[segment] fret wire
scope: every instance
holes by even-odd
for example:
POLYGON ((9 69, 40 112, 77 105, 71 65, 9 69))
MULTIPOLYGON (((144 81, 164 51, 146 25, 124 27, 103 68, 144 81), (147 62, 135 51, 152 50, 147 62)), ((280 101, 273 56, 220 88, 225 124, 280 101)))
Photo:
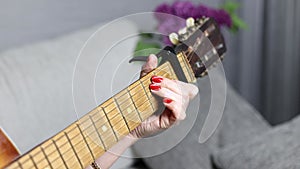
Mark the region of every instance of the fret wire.
POLYGON ((116 134, 110 121, 103 107, 101 107, 103 112, 104 112, 106 118, 114 134, 117 141, 118 143, 119 140, 116 134))
MULTIPOLYGON (((137 92, 133 95, 132 95, 129 93, 132 98, 131 97, 131 99, 133 104, 134 104, 133 98, 132 100, 133 97, 138 95, 139 94, 141 93, 139 92, 137 92)), ((126 103, 122 102, 123 103, 119 105, 122 106, 124 104, 125 104, 128 106, 124 108, 127 108, 131 105, 128 105, 126 103)), ((145 94, 149 101, 149 97, 147 97, 147 93, 145 93, 145 94)), ((152 95, 151 98, 153 98, 152 95)))
POLYGON ((106 144, 105 146, 103 139, 102 141, 102 137, 99 132, 96 126, 94 121, 89 114, 89 118, 91 119, 93 127, 94 127, 97 134, 102 144, 105 151, 107 151, 106 144))
MULTIPOLYGON (((122 127, 115 130, 119 131, 121 130, 117 130, 122 128, 122 127)), ((149 104, 148 107, 145 108, 150 108, 150 106, 149 104)), ((82 149, 78 152, 79 154, 81 150, 84 150, 82 149)), ((88 154, 84 155, 85 156, 88 154)), ((113 135, 112 133, 111 135, 113 135)), ((66 151, 65 153, 67 153, 66 151)), ((90 132, 90 134, 91 134, 91 133, 90 132)))
MULTIPOLYGON (((71 149, 66 150, 62 155, 61 153, 62 156, 68 153, 71 149)), ((79 153, 86 148, 83 148, 81 149, 76 153, 79 153)), ((58 157, 51 162, 53 162, 57 161, 60 157, 58 157)), ((78 134, 73 137, 73 138, 77 137, 82 134, 78 134)), ((80 141, 73 146, 76 146, 81 143, 80 141)), ((51 155, 56 151, 54 151, 49 154, 50 155, 51 155)), ((61 145, 60 148, 64 145, 65 145, 65 143, 61 145)), ((73 157, 70 157, 70 158, 66 160, 66 161, 70 159, 71 158, 73 157)), ((95 130, 94 132, 96 132, 95 130)))
MULTIPOLYGON (((131 100, 136 111, 138 112, 138 110, 132 98, 131 94, 128 89, 127 87, 126 89, 129 94, 130 98, 130 100, 131 100)), ((141 123, 142 121, 142 119, 139 113, 137 113, 140 120, 141 123)), ((132 112, 131 110, 130 114, 132 112)))
POLYGON ((129 132, 130 132, 130 130, 127 120, 126 121, 124 114, 123 116, 123 112, 122 112, 116 99, 114 98, 115 103, 116 103, 118 110, 119 108, 119 112, 120 112, 123 119, 126 125, 129 132))
MULTIPOLYGON (((148 104, 150 105, 146 105, 149 106, 145 108, 148 108, 152 105, 148 104)), ((118 122, 120 122, 119 120, 118 122)), ((119 127, 118 129, 120 129, 119 127)), ((108 138, 107 136, 106 138, 108 138)), ((145 103, 145 102, 144 101, 144 103, 145 103)), ((142 104, 143 104, 143 103, 142 102, 142 104)), ((143 110, 144 110, 144 109, 143 108, 143 110)), ((131 110, 131 112, 132 112, 132 111, 131 110)), ((116 130, 117 130, 117 129, 116 128, 116 130)))
MULTIPOLYGON (((57 148, 60 148, 67 144, 69 142, 66 142, 62 144, 61 143, 60 147, 57 148)), ((80 135, 82 134, 76 134, 75 136, 71 138, 71 140, 80 135)), ((48 154, 51 155, 56 152, 55 150, 50 153, 48 154)), ((63 135, 59 137, 60 138, 55 140, 58 141, 63 137, 63 136, 63 135)), ((72 128, 73 129, 68 132, 72 131, 78 127, 74 126, 76 127, 72 128)), ((50 145, 49 143, 49 145, 45 147, 45 149, 49 147, 50 145)), ((98 119, 96 122, 100 120, 102 119, 98 119)), ((75 147, 77 145, 76 143, 75 147)), ((37 154, 38 153, 34 154, 37 155, 37 154)), ((25 162, 27 161, 26 159, 25 162)), ((89 125, 88 127, 90 127, 89 125)), ((68 149, 67 151, 69 151, 68 149)))
MULTIPOLYGON (((139 94, 139 92, 137 92, 133 95, 131 95, 130 90, 129 91, 127 87, 126 89, 123 90, 126 90, 128 93, 129 97, 133 97, 139 94)), ((123 104, 127 104, 126 105, 129 103, 123 103, 127 101, 126 100, 121 102, 118 101, 119 105, 122 106, 123 104)), ((120 99, 121 95, 119 98, 116 98, 117 100, 120 99)), ((131 98, 132 102, 133 102, 133 101, 131 98)), ((140 84, 139 83, 139 85, 140 85, 140 84)), ((108 113, 109 115, 109 112, 108 113)))
POLYGON ((20 162, 18 160, 18 164, 21 169, 23 169, 23 168, 20 162))
MULTIPOLYGON (((83 155, 83 159, 84 158, 90 157, 88 156, 91 154, 87 153, 83 155)), ((76 163, 74 163, 69 167, 72 168, 73 168, 74 165, 76 165, 76 163)), ((63 164, 61 164, 61 165, 56 168, 60 168, 63 164)), ((81 150, 83 150, 82 148, 81 150)))
MULTIPOLYGON (((48 163, 51 169, 53 169, 53 166, 51 164, 49 159, 44 150, 42 146, 40 146, 40 148, 48 163)), ((39 163, 39 162, 38 161, 38 163, 39 163)))
MULTIPOLYGON (((67 167, 64 159, 61 155, 62 155, 58 148, 59 148, 56 144, 54 140, 51 141, 54 143, 54 144, 59 153, 61 158, 62 158, 63 161, 65 166, 67 167)), ((141 79, 139 80, 138 80, 142 86, 144 90, 147 97, 149 98, 149 95, 148 97, 146 90, 145 92, 145 88, 143 84, 141 82, 143 81, 144 82, 147 80, 143 80, 141 79)), ((69 131, 67 132, 70 132, 74 130, 75 128, 76 130, 76 126, 74 127, 69 131)), ((63 135, 61 136, 57 139, 55 140, 59 141, 63 136, 63 135)), ((118 141, 118 139, 112 127, 112 131, 114 132, 115 136, 117 139, 118 141)), ((133 88, 130 90, 127 89, 127 91, 130 91, 136 89, 134 88, 133 88)), ((150 107, 151 105, 153 110, 153 106, 150 101, 150 107)), ((56 151, 54 151, 50 153, 50 155, 54 153, 56 151)), ((101 107, 105 114, 106 115, 105 111, 104 111, 103 107, 101 107)), ((63 146, 67 143, 65 143, 60 146, 61 147, 63 146)), ((137 111, 139 116, 140 118, 140 115, 138 111, 137 111)), ((48 146, 44 147, 46 148, 50 146, 49 144, 48 146)), ((76 135, 72 138, 74 138, 78 135, 76 135)), ((164 68, 162 69, 160 70, 162 70, 166 69, 164 68)), ((124 95, 124 94, 119 97, 119 98, 124 95)), ((131 96, 130 92, 128 92, 130 95, 131 96)), ((91 149, 88 146, 89 150, 91 149)), ((110 102, 109 106, 111 104, 110 102)), ((107 119, 109 118, 107 117, 106 117, 107 119)), ((113 119, 112 117, 111 121, 113 119)), ((105 106, 106 107, 109 105, 105 106)), ((100 120, 99 118, 98 121, 100 120)), ((80 128, 79 125, 78 127, 80 128)), ((80 131, 82 132, 81 129, 80 131)), ((166 72, 165 74, 167 74, 166 72)), ((109 112, 111 112, 110 110, 109 112)), ((68 149, 67 151, 69 151, 68 149)), ((135 104, 134 105, 135 107, 135 104)), ((109 120, 108 121, 109 123, 109 120)))
MULTIPOLYGON (((110 120, 112 120, 119 114, 117 114, 113 116, 110 120)), ((146 103, 147 101, 146 99, 143 103, 142 101, 142 104, 146 103)), ((95 121, 95 123, 99 121, 100 120, 102 119, 99 119, 95 121)), ((110 111, 111 113, 114 109, 115 111, 115 108, 110 111)), ((123 108, 125 109, 129 107, 128 105, 127 107, 123 108)), ((101 123, 101 125, 105 124, 106 123, 101 123)), ((88 128, 91 126, 86 127, 88 128)), ((132 110, 131 112, 133 112, 132 110)), ((107 114, 109 114, 108 112, 107 114)))
MULTIPOLYGON (((90 134, 86 136, 89 136, 93 133, 91 132, 97 132, 95 131, 90 132, 92 133, 88 133, 90 134)), ((79 153, 85 148, 83 148, 79 150, 78 153, 79 153)), ((66 154, 69 150, 70 152, 70 149, 68 150, 64 153, 62 155, 66 154)), ((105 137, 107 138, 111 136, 114 134, 110 134, 109 136, 108 134, 108 137, 105 137)), ((122 128, 120 128, 119 128, 115 130, 120 131, 118 130, 122 128)), ((148 107, 145 108, 151 107, 150 106, 149 104, 148 107)), ((79 144, 78 143, 76 144, 75 145, 75 146, 79 144)), ((103 139, 105 140, 105 138, 103 139)), ((54 161, 55 161, 55 160, 54 159, 54 161)))
MULTIPOLYGON (((150 108, 150 106, 146 107, 145 109, 150 108)), ((120 128, 116 129, 117 130, 122 128, 122 126, 120 128)), ((119 121, 119 122, 121 122, 119 121)), ((143 109, 144 110, 144 109, 143 109)))
MULTIPOLYGON (((144 82, 148 79, 140 79, 138 80, 144 89, 145 93, 149 100, 150 100, 150 99, 146 91, 145 92, 145 88, 144 85, 140 82, 144 82)), ((102 109, 107 107, 112 104, 112 102, 107 105, 100 108, 102 108, 102 109)), ((160 71, 164 70, 169 67, 162 67, 164 68, 160 69, 160 71)), ((123 94, 117 98, 115 99, 118 99, 126 94, 125 92, 124 94, 123 94)), ((107 114, 108 114, 114 110, 113 108, 112 110, 106 113, 107 114)), ((130 90, 128 91, 131 91, 135 89, 135 87, 130 90)), ((153 105, 151 105, 153 109, 154 111, 153 105)), ((168 74, 166 73, 165 73, 163 74, 168 74)), ((136 87, 138 85, 137 83, 136 87)), ((133 96, 135 96, 134 94, 133 96)), ((130 92, 129 93, 130 95, 130 92)))
POLYGON ((65 131, 64 133, 74 153, 76 158, 77 158, 78 161, 81 167, 84 168, 84 167, 78 156, 78 155, 75 150, 72 143, 71 142, 71 141, 67 133, 65 131))
POLYGON ((93 158, 94 161, 95 159, 94 154, 93 154, 87 141, 85 137, 82 132, 81 128, 80 128, 79 124, 76 124, 79 129, 80 132, 89 150, 93 158))
POLYGON ((55 141, 53 139, 52 141, 53 143, 57 150, 57 151, 63 162, 65 167, 68 168, 68 167, 59 149, 55 141))
POLYGON ((33 156, 29 154, 29 158, 32 162, 34 167, 37 169, 38 169, 38 168, 35 162, 32 157, 33 156))
MULTIPOLYGON (((60 155, 62 156, 69 152, 71 150, 69 149, 62 154, 60 155)), ((94 130, 96 131, 93 131, 87 135, 88 136, 89 136, 93 133, 92 132, 96 132, 98 130, 94 130)), ((110 133, 110 135, 109 133, 107 137, 104 138, 107 138, 111 136, 112 136, 114 135, 110 133)), ((81 149, 76 153, 79 153, 86 148, 83 148, 81 149)), ((56 159, 51 162, 53 162, 59 159, 59 157, 57 158, 56 159)), ((75 146, 76 146, 81 142, 79 142, 74 145, 75 146)), ((119 131, 119 129, 123 128, 122 127, 115 130, 119 131)), ((73 137, 73 138, 79 135, 81 134, 79 134, 73 137)), ((73 158, 71 157, 68 159, 66 160, 69 160, 71 158, 73 158)), ((62 147, 61 145, 60 147, 62 147)))
MULTIPOLYGON (((62 155, 66 155, 69 151, 73 151, 70 149, 66 150, 62 155)), ((85 149, 84 145, 83 148, 82 148, 77 152, 78 154, 81 153, 82 150, 86 150, 85 149)), ((58 157, 56 158, 51 162, 54 162, 58 160, 60 158, 58 157)), ((72 155, 70 158, 66 159, 66 161, 70 160, 72 157, 72 155)), ((75 146, 81 143, 82 142, 79 142, 75 144, 75 146)), ((88 154, 90 154, 89 152, 88 154)), ((58 168, 59 168, 59 167, 58 166, 58 168)))
MULTIPOLYGON (((57 150, 61 148, 67 144, 69 142, 67 141, 65 142, 58 147, 56 144, 54 144, 54 140, 52 138, 52 142, 55 147, 56 147, 56 150, 57 150)), ((44 148, 41 146, 40 146, 43 152, 45 151, 43 150, 46 149, 50 146, 52 145, 50 144, 48 145, 44 148)), ((59 152, 57 151, 55 151, 55 150, 53 151, 52 152, 47 155, 49 156, 54 154, 52 153, 59 152)), ((64 135, 62 135, 57 139, 55 141, 59 141, 62 137, 63 138, 64 135)), ((79 135, 81 134, 78 134, 73 137, 72 138, 72 139, 78 136, 79 135)), ((33 155, 34 156, 35 156, 40 152, 38 152, 33 155)), ((72 131, 74 128, 77 128, 76 125, 73 129, 72 127, 72 131)), ((29 159, 25 160, 25 163, 27 160, 29 159)), ((66 150, 68 151, 71 149, 66 150)), ((39 162, 42 161, 41 159, 39 162)), ((53 162, 56 160, 51 161, 53 162)), ((60 151, 59 154, 61 154, 60 151)), ((46 154, 45 156, 47 157, 46 154)), ((57 159, 60 157, 56 158, 57 159)), ((64 155, 63 153, 62 155, 64 155)))
MULTIPOLYGON (((114 110, 115 110, 115 108, 113 109, 107 113, 105 114, 108 114, 114 110)), ((117 114, 110 119, 111 120, 113 120, 117 115, 117 114)), ((101 121, 100 117, 96 122, 95 120, 95 123, 99 121, 100 119, 101 121)), ((141 104, 143 104, 147 101, 146 99, 146 101, 141 104)), ((89 126, 87 127, 85 128, 87 128, 91 127, 89 126)), ((104 123, 101 123, 102 126, 104 123)), ((75 136, 73 138, 77 136, 75 134, 75 136)), ((103 109, 104 113, 105 113, 105 112, 103 109)), ((127 108, 129 107, 124 107, 127 108)), ((167 74, 166 72, 165 74, 167 74)), ((134 96, 135 96, 135 95, 134 94, 134 96)), ((132 112, 132 111, 131 110, 131 112, 132 112)), ((86 121, 86 120, 85 119, 85 121, 86 121)))
MULTIPOLYGON (((104 140, 107 138, 109 137, 104 137, 106 138, 104 140)), ((146 102, 145 100, 144 104, 146 102)), ((109 136, 112 134, 108 135, 109 136)), ((118 129, 120 129, 119 127, 118 129)), ((143 103, 142 102, 142 104, 143 104, 143 103)), ((131 112, 132 112, 132 111, 131 110, 131 112)))
POLYGON ((150 100, 149 96, 148 95, 144 86, 142 82, 140 80, 140 84, 141 84, 146 96, 147 96, 148 99, 151 105, 153 111, 154 111, 154 107, 150 100))
MULTIPOLYGON (((158 71, 162 71, 166 69, 168 67, 164 67, 160 69, 154 69, 154 71, 149 73, 149 74, 152 73, 155 75, 155 72, 158 71)), ((137 81, 142 82, 148 81, 150 79, 144 79, 142 76, 142 78, 137 80, 137 81)), ((112 104, 112 102, 107 105, 103 107, 105 108, 110 105, 112 104)), ((119 98, 124 95, 124 94, 120 96, 119 97, 119 98)), ((134 89, 133 87, 130 91, 134 89)), ((162 65, 160 66, 164 66, 166 65, 162 65)), ((145 78, 148 74, 145 76, 144 76, 145 78)), ((133 84, 135 83, 131 84, 131 85, 135 85, 133 84)), ((118 94, 117 92, 116 96, 118 94)))
MULTIPOLYGON (((145 88, 143 84, 142 85, 141 82, 145 82, 146 80, 147 79, 141 80, 143 79, 139 79, 140 84, 141 84, 144 89, 145 91, 145 88)), ((102 109, 107 107, 113 103, 114 102, 109 103, 108 105, 101 107, 102 109)), ((159 70, 161 71, 166 69, 169 67, 165 67, 161 69, 159 70)), ((108 114, 114 110, 113 108, 112 110, 111 110, 105 114, 108 114)), ((122 95, 115 99, 118 99, 124 95, 126 94, 126 93, 122 95)), ((146 95, 149 99, 149 97, 146 91, 145 92, 146 95)), ((135 87, 130 90, 129 91, 131 91, 135 89, 135 87)), ((169 73, 165 73, 163 75, 167 74, 169 73)), ((83 121, 82 123, 86 121, 87 120, 83 121)), ((133 95, 134 97, 137 93, 134 95, 133 95)), ((139 85, 138 83, 136 86, 139 85)), ((93 117, 95 115, 94 113, 93 117)), ((128 88, 126 89, 128 90, 128 88)), ((72 131, 71 129, 70 131, 72 131)), ((129 93, 130 95, 130 92, 129 93)))
POLYGON ((171 65, 167 65, 167 66, 170 72, 171 70, 172 72, 172 68, 171 65))
MULTIPOLYGON (((79 150, 78 153, 79 153, 85 148, 83 148, 79 150)), ((88 154, 83 155, 84 157, 88 155, 90 153, 86 153, 88 154)), ((63 155, 67 153, 69 151, 67 151, 63 154, 61 155, 63 155)), ((109 134, 111 136, 114 134, 109 134)), ((88 133, 91 134, 93 133, 88 133)), ((95 132, 94 130, 93 132, 95 132)), ((53 161, 55 161, 54 159, 53 161)), ((120 128, 119 127, 119 129, 120 129, 120 128)), ((118 129, 118 131, 119 131, 119 130, 118 129)), ((75 146, 76 146, 76 145, 75 144, 75 146)))
MULTIPOLYGON (((112 102, 107 105, 103 107, 101 107, 102 109, 112 104, 112 102)), ((113 109, 106 113, 107 114, 108 114, 117 108, 113 108, 113 109)), ((148 96, 146 90, 145 92, 145 87, 144 89, 145 93, 148 98, 150 97, 148 96)), ((170 68, 169 67, 165 67, 162 69, 160 70, 165 70, 166 68, 170 68)), ((126 94, 126 93, 117 98, 118 99, 122 96, 126 94)), ((141 83, 142 87, 144 87, 143 83, 142 85, 141 83)), ((128 91, 130 91, 134 89, 134 88, 130 90, 128 91)), ((169 73, 165 73, 163 74, 167 74, 169 73)), ((142 81, 140 80, 139 80, 140 82, 142 81)), ((146 81, 144 80, 143 80, 144 82, 146 81)), ((130 93, 131 92, 128 93, 129 95, 130 93)), ((113 119, 112 117, 111 121, 113 119)), ((85 119, 84 123, 86 121, 85 119)), ((137 94, 133 95, 134 96, 137 94)), ((121 105, 120 103, 119 105, 121 105)))
MULTIPOLYGON (((106 123, 101 123, 101 125, 99 125, 100 127, 104 125, 106 123)), ((119 114, 116 114, 116 115, 111 118, 113 119, 119 114)), ((97 119, 99 120, 95 121, 95 123, 101 120, 102 119, 97 119)), ((93 125, 90 125, 85 128, 89 128, 93 125)), ((105 138, 102 139, 105 140, 105 138)), ((74 136, 75 137, 78 135, 74 136)), ((97 129, 99 129, 98 127, 97 129)))

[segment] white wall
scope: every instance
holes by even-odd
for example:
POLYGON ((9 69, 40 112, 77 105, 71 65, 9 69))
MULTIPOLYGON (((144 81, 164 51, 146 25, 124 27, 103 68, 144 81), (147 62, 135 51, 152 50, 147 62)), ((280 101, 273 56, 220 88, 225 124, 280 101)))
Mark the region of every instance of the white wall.
MULTIPOLYGON (((53 37, 58 36, 67 32, 94 25, 100 22, 107 21, 126 15, 139 12, 147 12, 152 11, 159 4, 163 2, 170 2, 173 0, 143 0, 145 1, 137 0, 122 0, 118 1, 114 0, 107 1, 101 0, 0 0, 0 52, 5 49, 14 47, 36 41, 53 37)), ((219 0, 205 0, 199 1, 193 0, 196 2, 204 2, 207 4, 215 6, 219 0)))

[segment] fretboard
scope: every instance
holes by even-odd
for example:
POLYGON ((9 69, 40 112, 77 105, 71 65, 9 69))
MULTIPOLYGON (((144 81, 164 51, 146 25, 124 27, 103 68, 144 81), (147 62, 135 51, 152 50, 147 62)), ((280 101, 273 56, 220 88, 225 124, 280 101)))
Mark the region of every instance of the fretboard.
MULTIPOLYGON (((142 78, 138 80, 103 103, 69 126, 65 129, 36 147, 13 162, 6 168, 13 169, 21 168, 25 169, 34 168, 50 169, 63 168, 84 168, 89 165, 125 136, 142 122, 154 113, 158 108, 158 104, 156 100, 149 90, 150 78, 154 75, 161 76, 172 79, 178 79, 174 71, 174 69, 169 62, 165 62, 157 68, 142 78)), ((183 53, 179 53, 177 56, 181 66, 181 68, 174 68, 177 69, 182 69, 188 82, 195 82, 195 77, 183 53)))

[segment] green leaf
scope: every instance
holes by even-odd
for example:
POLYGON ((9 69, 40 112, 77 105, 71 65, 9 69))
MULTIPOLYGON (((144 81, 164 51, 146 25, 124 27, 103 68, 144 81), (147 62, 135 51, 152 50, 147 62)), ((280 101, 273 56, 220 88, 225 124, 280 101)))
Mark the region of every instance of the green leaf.
POLYGON ((141 38, 149 39, 153 38, 153 34, 151 33, 142 33, 140 34, 141 38))
POLYGON ((246 23, 236 15, 232 15, 232 20, 233 24, 230 30, 234 33, 235 33, 240 29, 247 29, 248 27, 246 23))
POLYGON ((152 43, 146 42, 142 39, 140 39, 137 44, 135 50, 134 56, 147 56, 154 53, 154 54, 158 52, 160 50, 161 46, 159 43, 154 43, 154 42, 152 43))
POLYGON ((144 50, 144 49, 153 48, 160 48, 160 44, 156 43, 149 43, 145 42, 141 39, 142 40, 139 40, 136 46, 135 51, 144 50))
POLYGON ((236 2, 231 1, 227 1, 220 7, 222 8, 228 12, 230 14, 236 13, 235 12, 240 6, 240 4, 236 2))
POLYGON ((235 33, 240 29, 245 29, 247 28, 247 24, 238 16, 236 11, 240 6, 241 5, 237 2, 231 1, 233 0, 229 0, 225 2, 221 7, 223 9, 228 12, 232 20, 232 27, 230 28, 231 32, 235 33))

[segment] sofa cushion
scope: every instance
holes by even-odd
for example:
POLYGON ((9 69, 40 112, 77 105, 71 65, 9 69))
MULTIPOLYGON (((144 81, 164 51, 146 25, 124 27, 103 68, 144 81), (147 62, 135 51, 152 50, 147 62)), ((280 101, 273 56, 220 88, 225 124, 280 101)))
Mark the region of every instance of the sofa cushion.
MULTIPOLYGON (((249 139, 254 134, 261 134, 269 130, 270 128, 269 124, 265 122, 255 109, 251 106, 232 89, 228 83, 227 92, 226 103, 223 117, 217 129, 213 135, 209 140, 202 144, 198 143, 199 136, 209 109, 211 102, 211 87, 209 79, 208 77, 198 80, 200 92, 200 102, 199 113, 193 127, 182 141, 173 148, 166 152, 165 153, 143 159, 146 164, 151 168, 178 169, 185 168, 194 169, 208 169, 212 168, 211 161, 211 154, 219 150, 219 148, 249 139)), ((151 151, 154 149, 166 146, 173 141, 172 135, 168 137, 162 136, 157 139, 151 144, 149 145, 143 142, 139 142, 133 146, 134 151, 141 156, 145 154, 145 152, 151 151)), ((180 124, 179 128, 186 123, 192 123, 193 118, 189 117, 193 113, 188 110, 187 113, 187 119, 180 124)), ((178 134, 179 129, 170 128, 170 132, 174 135, 178 134)), ((223 84, 222 77, 217 75, 218 84, 223 84)), ((217 92, 222 88, 217 88, 217 92)), ((192 103, 190 107, 195 105, 192 103)))
POLYGON ((263 134, 271 129, 271 127, 268 122, 264 119, 256 109, 246 101, 229 86, 227 92, 226 104, 223 117, 219 127, 219 147, 222 148, 237 143, 246 141, 251 138, 255 135, 259 135, 263 134))
POLYGON ((291 122, 278 126, 273 129, 262 135, 252 135, 252 138, 247 141, 242 142, 235 145, 229 146, 218 152, 213 155, 213 160, 217 168, 224 169, 283 169, 300 168, 300 135, 299 131, 300 125, 300 115, 291 122))

